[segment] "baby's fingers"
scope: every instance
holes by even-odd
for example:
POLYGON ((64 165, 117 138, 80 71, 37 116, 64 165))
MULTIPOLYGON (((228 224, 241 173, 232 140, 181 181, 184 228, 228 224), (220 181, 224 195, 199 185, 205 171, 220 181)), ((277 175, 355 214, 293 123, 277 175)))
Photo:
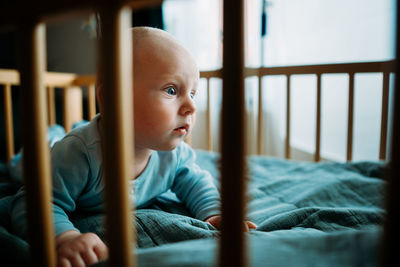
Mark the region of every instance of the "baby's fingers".
POLYGON ((251 229, 255 229, 258 227, 255 224, 249 221, 245 221, 243 224, 243 230, 244 232, 248 232, 251 229))
POLYGON ((58 267, 85 267, 86 265, 84 261, 79 253, 72 255, 65 256, 67 257, 62 257, 60 258, 58 263, 58 267))
POLYGON ((75 255, 70 258, 69 259, 70 262, 73 267, 83 267, 88 266, 85 263, 84 259, 83 259, 79 253, 76 255, 75 255))
POLYGON ((256 229, 257 227, 257 225, 252 222, 248 221, 246 221, 247 225, 250 229, 256 229))
POLYGON ((92 250, 88 250, 81 253, 81 257, 82 257, 85 263, 85 266, 88 266, 93 264, 99 261, 99 259, 95 252, 92 250))
POLYGON ((71 267, 71 264, 68 259, 64 258, 60 259, 58 263, 58 267, 71 267))
POLYGON ((108 258, 109 256, 108 247, 103 243, 96 245, 93 249, 95 254, 97 255, 98 260, 103 260, 108 258))

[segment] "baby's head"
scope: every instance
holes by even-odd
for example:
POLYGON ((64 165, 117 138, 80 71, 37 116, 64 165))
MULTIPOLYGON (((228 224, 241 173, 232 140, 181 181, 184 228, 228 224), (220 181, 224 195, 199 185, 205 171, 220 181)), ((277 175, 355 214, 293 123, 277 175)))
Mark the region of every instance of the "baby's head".
MULTIPOLYGON (((195 109, 194 97, 198 86, 199 72, 195 62, 190 53, 169 34, 164 31, 147 27, 136 27, 132 29, 134 53, 134 111, 135 143, 136 149, 166 150, 174 149, 187 135, 194 126, 195 118, 195 109)), ((101 89, 98 94, 101 102, 101 89)))

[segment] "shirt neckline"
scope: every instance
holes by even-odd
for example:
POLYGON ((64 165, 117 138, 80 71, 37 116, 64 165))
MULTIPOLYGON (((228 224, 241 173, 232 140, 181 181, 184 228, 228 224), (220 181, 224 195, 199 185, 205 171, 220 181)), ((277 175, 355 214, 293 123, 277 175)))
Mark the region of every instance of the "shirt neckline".
POLYGON ((145 179, 145 178, 151 170, 152 168, 151 166, 154 164, 155 156, 154 157, 155 151, 152 151, 150 155, 149 161, 148 162, 145 168, 139 176, 135 179, 130 180, 129 182, 131 185, 134 184, 137 186, 141 184, 142 184, 145 179))

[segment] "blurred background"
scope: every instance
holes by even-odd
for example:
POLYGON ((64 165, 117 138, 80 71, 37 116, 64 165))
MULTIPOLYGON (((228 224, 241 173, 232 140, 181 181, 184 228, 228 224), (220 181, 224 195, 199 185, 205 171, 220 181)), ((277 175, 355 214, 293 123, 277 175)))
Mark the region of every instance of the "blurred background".
MULTIPOLYGON (((303 65, 357 62, 381 61, 394 59, 396 0, 391 0, 246 0, 245 5, 245 27, 246 67, 303 65), (265 26, 262 32, 262 20, 265 26)), ((177 38, 193 55, 201 70, 214 70, 222 67, 222 0, 165 0, 162 6, 134 11, 132 25, 144 25, 165 29, 177 38)), ((47 24, 47 71, 94 74, 96 70, 96 21, 94 15, 81 15, 47 24)), ((355 106, 353 160, 378 160, 381 107, 382 74, 357 74, 355 78, 355 106)), ((321 157, 326 160, 345 161, 346 157, 348 75, 322 75, 322 108, 321 157)), ((291 142, 293 159, 311 160, 315 147, 316 76, 311 75, 297 75, 292 78, 291 142)), ((265 154, 273 156, 284 156, 286 98, 285 77, 275 76, 263 78, 265 132, 265 154)), ((247 78, 246 84, 247 147, 249 155, 256 153, 257 92, 258 78, 247 78)), ((205 121, 206 99, 205 81, 201 81, 196 101, 198 107, 197 124, 193 133, 192 141, 195 148, 207 149, 205 121)), ((0 37, 0 68, 17 69, 16 37, 14 32, 1 32, 0 37)), ((221 79, 211 79, 212 117, 214 150, 219 151, 219 120, 221 104, 221 79)), ((17 152, 20 145, 20 119, 19 90, 13 90, 14 129, 17 152)), ((4 111, 0 108, 0 150, 5 152, 4 111)), ((58 115, 57 122, 61 123, 62 116, 58 115)), ((0 93, 0 100, 2 104, 4 96, 0 93)), ((62 110, 58 101, 57 110, 62 110)))

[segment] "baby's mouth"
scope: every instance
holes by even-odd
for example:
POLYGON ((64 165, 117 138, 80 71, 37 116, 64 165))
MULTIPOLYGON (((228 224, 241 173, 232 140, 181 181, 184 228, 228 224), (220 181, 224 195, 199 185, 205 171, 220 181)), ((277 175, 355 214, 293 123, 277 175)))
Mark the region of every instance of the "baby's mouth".
POLYGON ((187 134, 189 130, 189 126, 187 125, 183 126, 182 126, 174 129, 173 131, 181 135, 183 135, 187 134))

